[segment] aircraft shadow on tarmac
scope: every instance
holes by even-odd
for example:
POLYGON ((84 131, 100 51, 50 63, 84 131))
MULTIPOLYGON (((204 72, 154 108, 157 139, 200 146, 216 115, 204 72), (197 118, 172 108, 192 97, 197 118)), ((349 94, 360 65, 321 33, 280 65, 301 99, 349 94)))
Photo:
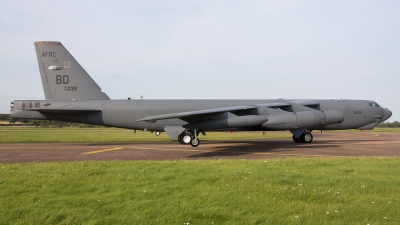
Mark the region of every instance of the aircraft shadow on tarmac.
MULTIPOLYGON (((258 141, 238 142, 234 141, 235 145, 222 146, 214 147, 210 147, 210 151, 215 149, 215 151, 202 153, 189 156, 187 158, 200 158, 217 157, 238 156, 251 154, 258 153, 277 154, 278 155, 283 153, 289 154, 293 154, 297 151, 302 151, 302 149, 313 149, 336 148, 340 148, 341 146, 336 144, 332 144, 331 145, 332 141, 318 141, 318 143, 308 144, 298 143, 294 143, 290 141, 276 141, 272 142, 264 141, 258 141)), ((203 146, 204 148, 208 144, 216 144, 211 142, 212 143, 204 143, 203 146)), ((222 144, 224 143, 231 144, 234 142, 217 142, 222 144)))
MULTIPOLYGON (((222 157, 235 157, 253 154, 269 154, 278 156, 281 155, 291 155, 293 156, 298 155, 317 154, 315 155, 323 154, 324 149, 330 152, 335 151, 341 148, 345 145, 352 145, 364 142, 371 142, 384 141, 386 140, 372 139, 354 139, 332 140, 317 140, 310 144, 299 143, 295 143, 291 140, 286 140, 250 140, 246 141, 242 140, 222 141, 207 141, 203 142, 201 148, 192 148, 190 145, 186 147, 192 150, 201 150, 205 148, 211 151, 188 156, 185 158, 199 158, 222 157)), ((159 142, 147 143, 143 142, 121 143, 89 143, 85 146, 122 146, 140 144, 150 144, 160 149, 169 148, 176 145, 181 146, 177 142, 173 141, 174 142, 159 142)), ((259 158, 256 155, 255 158, 259 158)))
POLYGON ((327 150, 330 152, 338 150, 346 145, 352 145, 360 143, 373 142, 386 142, 382 139, 345 139, 343 140, 317 140, 310 144, 299 143, 295 143, 290 140, 258 141, 233 141, 211 142, 207 142, 203 144, 203 147, 216 143, 223 145, 221 146, 214 147, 210 146, 210 150, 214 150, 216 151, 202 153, 189 156, 188 158, 197 158, 220 157, 238 156, 251 154, 264 153, 274 155, 285 155, 283 154, 297 155, 296 152, 300 156, 304 154, 306 150, 308 153, 320 155, 322 151, 327 150), (225 144, 227 146, 222 146, 225 144))

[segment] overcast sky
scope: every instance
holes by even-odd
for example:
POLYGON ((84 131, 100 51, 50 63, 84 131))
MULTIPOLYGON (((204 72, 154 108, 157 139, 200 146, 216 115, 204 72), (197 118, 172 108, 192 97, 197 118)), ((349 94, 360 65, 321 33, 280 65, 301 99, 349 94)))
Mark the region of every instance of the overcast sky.
POLYGON ((252 1, 166 1, 45 1, 39 0, 31 1, 5 0, 0 3, 0 113, 9 113, 10 100, 35 99, 45 99, 34 48, 33 41, 61 41, 111 99, 140 98, 141 94, 146 99, 272 99, 279 98, 312 99, 333 98, 374 100, 393 111, 391 121, 400 120, 400 1, 370 1, 366 0, 326 1, 270 0, 252 1))

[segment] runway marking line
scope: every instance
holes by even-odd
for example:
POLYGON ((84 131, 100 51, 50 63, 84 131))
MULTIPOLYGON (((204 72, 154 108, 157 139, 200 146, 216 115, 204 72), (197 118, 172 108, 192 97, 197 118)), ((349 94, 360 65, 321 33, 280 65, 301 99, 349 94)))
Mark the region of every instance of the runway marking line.
POLYGON ((87 152, 81 153, 84 154, 95 154, 105 152, 118 150, 122 150, 124 148, 109 148, 111 149, 106 149, 98 150, 87 152))
POLYGON ((148 150, 152 150, 167 151, 182 151, 197 152, 210 152, 212 151, 202 150, 196 150, 180 149, 168 149, 154 148, 138 147, 130 147, 130 149, 148 150))

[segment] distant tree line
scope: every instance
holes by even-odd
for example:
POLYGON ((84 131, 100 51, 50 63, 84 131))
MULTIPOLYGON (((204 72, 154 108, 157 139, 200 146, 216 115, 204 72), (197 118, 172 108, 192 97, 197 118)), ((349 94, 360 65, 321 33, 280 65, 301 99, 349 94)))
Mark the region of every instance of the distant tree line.
POLYGON ((400 125, 399 121, 395 121, 391 123, 389 122, 384 122, 377 125, 376 127, 391 128, 400 127, 400 125))
POLYGON ((0 121, 8 121, 10 118, 10 114, 0 114, 0 121))

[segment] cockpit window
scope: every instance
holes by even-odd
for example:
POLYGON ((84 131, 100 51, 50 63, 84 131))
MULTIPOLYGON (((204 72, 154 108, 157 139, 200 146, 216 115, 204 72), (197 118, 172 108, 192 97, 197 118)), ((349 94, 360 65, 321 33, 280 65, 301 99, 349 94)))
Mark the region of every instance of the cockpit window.
POLYGON ((370 102, 369 105, 372 107, 380 107, 380 105, 374 102, 370 102))

